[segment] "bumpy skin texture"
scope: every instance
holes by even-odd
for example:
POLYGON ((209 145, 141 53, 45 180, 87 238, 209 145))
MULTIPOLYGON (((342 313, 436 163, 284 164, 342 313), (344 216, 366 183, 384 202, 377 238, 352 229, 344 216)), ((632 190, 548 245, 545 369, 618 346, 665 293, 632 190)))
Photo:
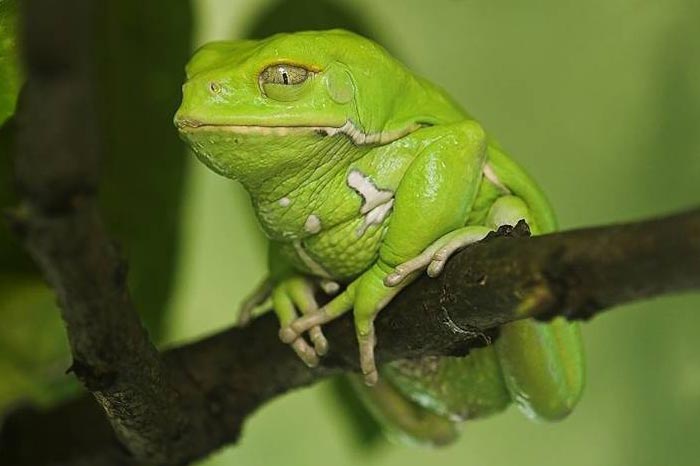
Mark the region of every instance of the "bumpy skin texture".
MULTIPOLYGON (((320 326, 345 312, 353 311, 365 383, 375 385, 380 375, 374 363, 374 318, 389 301, 423 271, 437 276, 451 253, 484 237, 490 230, 525 219, 536 234, 554 230, 555 222, 549 204, 531 179, 485 134, 484 130, 440 89, 410 72, 375 43, 343 30, 279 34, 260 41, 215 42, 201 48, 188 64, 182 104, 174 121, 200 160, 221 175, 240 181, 249 192, 259 220, 270 241, 270 276, 243 305, 242 320, 249 318, 251 309, 270 298, 281 325, 280 336, 311 367, 329 348, 320 326), (320 309, 313 296, 319 287, 334 297, 320 309)), ((505 327, 497 343, 466 358, 449 358, 397 363, 382 369, 382 383, 364 394, 374 413, 395 431, 418 441, 440 444, 453 439, 452 423, 497 412, 514 400, 529 416, 555 420, 567 416, 579 398, 583 384, 583 357, 578 326, 560 321, 548 325, 527 321, 505 327)))

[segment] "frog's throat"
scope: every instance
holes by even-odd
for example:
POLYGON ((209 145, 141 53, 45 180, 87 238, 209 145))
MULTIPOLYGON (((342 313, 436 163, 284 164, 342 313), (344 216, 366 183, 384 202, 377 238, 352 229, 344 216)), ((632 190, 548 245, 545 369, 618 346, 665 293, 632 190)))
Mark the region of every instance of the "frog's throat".
POLYGON ((294 134, 314 132, 324 136, 333 136, 339 134, 343 134, 349 137, 355 145, 379 145, 388 144, 424 126, 418 123, 411 123, 404 128, 373 133, 365 133, 350 120, 338 127, 328 126, 280 126, 246 125, 212 124, 185 120, 177 123, 181 132, 206 131, 278 136, 283 136, 294 134))

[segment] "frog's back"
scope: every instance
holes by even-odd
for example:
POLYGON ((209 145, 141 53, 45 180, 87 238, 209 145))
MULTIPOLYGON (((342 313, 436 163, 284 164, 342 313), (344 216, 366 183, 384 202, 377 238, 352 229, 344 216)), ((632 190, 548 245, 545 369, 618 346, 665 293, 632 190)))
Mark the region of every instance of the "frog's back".
MULTIPOLYGON (((513 194, 521 198, 528 206, 532 214, 533 230, 539 233, 547 233, 556 229, 556 221, 552 207, 536 183, 519 164, 518 164, 489 136, 487 140, 487 159, 474 210, 467 224, 479 224, 485 217, 487 209, 495 199, 504 194, 513 194)), ((467 120, 476 121, 467 111, 439 86, 419 76, 413 74, 400 64, 396 62, 410 78, 411 82, 408 86, 413 99, 403 99, 396 109, 396 120, 407 121, 406 115, 412 115, 412 121, 420 125, 442 125, 456 123, 467 120)))

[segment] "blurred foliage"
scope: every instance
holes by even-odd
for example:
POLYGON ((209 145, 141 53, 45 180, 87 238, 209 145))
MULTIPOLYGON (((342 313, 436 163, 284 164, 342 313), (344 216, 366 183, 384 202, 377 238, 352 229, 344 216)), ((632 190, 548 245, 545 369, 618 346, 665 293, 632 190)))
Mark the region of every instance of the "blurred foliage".
MULTIPOLYGON (((14 130, 12 118, 19 91, 21 76, 17 46, 17 5, 15 0, 0 0, 0 206, 8 206, 13 204, 16 199, 13 191, 11 161, 10 154, 13 142, 14 130)), ((18 248, 15 242, 11 238, 8 229, 0 227, 0 273, 16 273, 31 270, 31 263, 18 248)))
POLYGON ((13 113, 18 91, 20 81, 20 77, 16 47, 16 26, 17 6, 15 0, 0 0, 0 83, 3 83, 0 87, 0 126, 4 123, 7 118, 13 113))
POLYGON ((15 277, 11 280, 0 279, 0 291, 3 326, 0 342, 0 372, 2 379, 0 386, 0 406, 19 398, 28 398, 44 404, 58 400, 71 391, 74 385, 65 383, 65 372, 69 364, 67 356, 65 337, 60 319, 47 319, 46 313, 49 309, 53 311, 55 296, 48 291, 43 283, 32 278, 15 277))
MULTIPOLYGON (((96 4, 95 45, 98 78, 97 103, 102 124, 103 176, 99 192, 103 215, 111 234, 129 263, 129 285, 135 302, 151 334, 159 339, 176 266, 180 203, 185 166, 182 148, 172 123, 172 116, 178 105, 184 65, 189 55, 191 18, 189 2, 165 0, 147 2, 112 0, 96 4)), ((68 345, 53 294, 46 286, 35 268, 6 228, 0 228, 0 344, 0 408, 18 398, 49 402, 58 399, 77 388, 73 376, 63 374, 70 363, 68 345)), ((13 132, 11 121, 0 131, 0 204, 5 208, 18 202, 12 187, 11 149, 13 132)), ((12 29, 2 28, 3 44, 13 42, 12 29)), ((11 90, 0 80, 0 97, 11 90)))
MULTIPOLYGON (((63 397, 76 386, 72 378, 66 377, 64 373, 70 362, 62 324, 56 308, 54 296, 39 277, 29 257, 24 253, 3 223, 0 228, 0 332, 0 411, 9 403, 31 399, 41 403, 50 403, 63 397)), ((13 188, 11 154, 14 142, 14 122, 12 118, 20 87, 22 74, 17 49, 17 4, 15 0, 0 0, 0 208, 7 208, 18 203, 13 188)))
POLYGON ((182 146, 172 122, 173 115, 179 104, 181 84, 184 78, 184 65, 190 56, 191 38, 191 16, 189 2, 184 0, 163 0, 143 2, 136 0, 112 0, 99 3, 96 51, 98 60, 99 106, 103 124, 102 145, 104 156, 100 194, 102 209, 110 233, 122 247, 122 254, 128 259, 130 290, 150 332, 158 339, 177 261, 178 226, 185 167, 182 146))
POLYGON ((277 33, 307 30, 319 30, 335 28, 341 28, 351 30, 377 41, 381 41, 381 30, 373 30, 360 12, 341 3, 324 0, 280 0, 263 5, 255 14, 254 18, 249 22, 250 29, 242 36, 258 39, 264 38, 277 33))

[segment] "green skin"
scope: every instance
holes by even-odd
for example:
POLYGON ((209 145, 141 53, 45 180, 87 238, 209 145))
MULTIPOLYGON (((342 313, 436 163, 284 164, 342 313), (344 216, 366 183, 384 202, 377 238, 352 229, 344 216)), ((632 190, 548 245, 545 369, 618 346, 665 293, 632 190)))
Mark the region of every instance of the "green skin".
MULTIPOLYGON (((269 260, 270 276, 243 305, 241 320, 249 319, 251 310, 270 298, 281 325, 280 335, 309 367, 316 365, 329 346, 320 326, 348 311, 353 312, 365 384, 376 385, 380 376, 374 361, 375 336, 373 322, 378 312, 422 271, 436 277, 451 254, 500 226, 525 219, 535 234, 555 230, 553 211, 536 185, 468 115, 439 88, 410 72, 377 44, 344 30, 276 34, 268 39, 209 43, 196 52, 188 65, 183 101, 174 119, 181 135, 202 162, 219 174, 240 181, 249 192, 259 220, 270 241, 269 260), (334 298, 320 308, 313 295, 320 288, 334 298)), ((523 321, 504 326, 496 343, 465 358, 432 358, 383 366, 381 383, 363 393, 373 412, 402 437, 435 444, 445 443, 454 437, 453 422, 494 413, 514 401, 530 416, 551 420, 564 418, 578 401, 583 385, 583 356, 578 326, 561 321, 545 324, 523 321)))

